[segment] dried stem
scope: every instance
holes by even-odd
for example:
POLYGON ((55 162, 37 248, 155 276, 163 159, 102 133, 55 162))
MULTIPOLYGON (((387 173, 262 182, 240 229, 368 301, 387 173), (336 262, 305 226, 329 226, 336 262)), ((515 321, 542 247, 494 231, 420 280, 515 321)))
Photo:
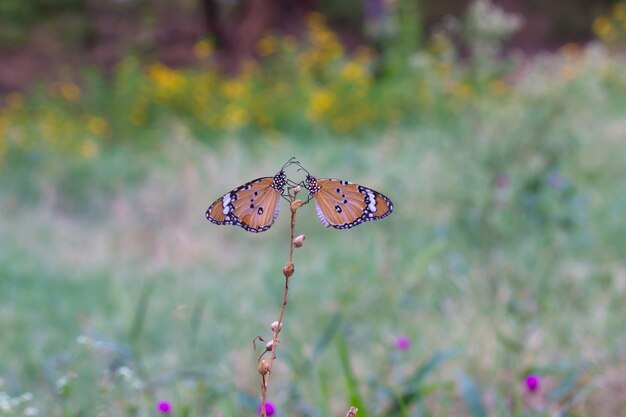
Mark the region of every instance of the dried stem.
POLYGON ((289 279, 292 275, 294 271, 293 257, 296 216, 297 209, 302 206, 302 202, 295 198, 299 188, 288 193, 291 203, 290 207, 291 211, 291 224, 289 260, 282 270, 285 277, 285 284, 282 303, 277 324, 272 326, 273 334, 273 338, 271 344, 266 345, 264 352, 259 356, 258 361, 260 377, 261 392, 262 400, 260 413, 261 417, 266 417, 266 413, 265 406, 267 398, 267 392, 269 385, 271 373, 271 369, 276 358, 276 348, 279 342, 278 335, 281 330, 285 308, 287 304, 289 285, 289 279), (268 361, 262 360, 262 358, 269 350, 272 353, 268 361))

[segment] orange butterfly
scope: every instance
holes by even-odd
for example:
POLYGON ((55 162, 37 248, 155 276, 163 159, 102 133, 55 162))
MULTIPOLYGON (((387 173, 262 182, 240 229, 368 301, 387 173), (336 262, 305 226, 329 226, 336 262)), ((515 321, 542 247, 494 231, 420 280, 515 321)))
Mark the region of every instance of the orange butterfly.
POLYGON ((393 205, 390 199, 375 190, 350 182, 337 179, 318 179, 308 173, 304 185, 309 192, 309 197, 315 200, 318 217, 324 226, 339 229, 348 229, 368 221, 379 220, 393 213, 393 205))
POLYGON ((284 192, 284 187, 289 183, 284 171, 285 167, 295 162, 292 157, 274 177, 262 177, 248 182, 227 193, 212 204, 205 213, 206 218, 213 223, 219 225, 232 225, 239 226, 249 232, 258 233, 269 229, 277 218, 280 208, 280 199, 284 192))

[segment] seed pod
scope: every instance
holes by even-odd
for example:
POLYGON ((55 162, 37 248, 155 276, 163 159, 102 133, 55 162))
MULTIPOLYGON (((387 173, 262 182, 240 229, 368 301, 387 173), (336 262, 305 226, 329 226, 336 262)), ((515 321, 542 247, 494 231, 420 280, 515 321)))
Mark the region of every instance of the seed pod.
POLYGON ((290 278, 290 276, 292 276, 294 272, 294 264, 291 262, 289 262, 284 266, 283 271, 283 272, 286 278, 290 278))
POLYGON ((306 236, 302 234, 293 239, 293 244, 295 248, 299 248, 303 246, 303 243, 306 237, 304 237, 306 236))
POLYGON ((264 376, 265 375, 270 371, 269 363, 266 359, 259 361, 258 368, 258 372, 262 375, 264 376))

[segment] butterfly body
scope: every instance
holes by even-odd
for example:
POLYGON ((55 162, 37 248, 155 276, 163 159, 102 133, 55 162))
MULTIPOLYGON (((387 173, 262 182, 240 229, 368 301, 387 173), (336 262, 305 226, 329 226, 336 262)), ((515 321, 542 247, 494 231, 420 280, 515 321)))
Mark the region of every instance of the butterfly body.
POLYGON ((286 174, 282 169, 273 177, 262 177, 248 182, 227 193, 212 204, 205 213, 206 218, 213 223, 219 225, 234 225, 239 226, 249 232, 256 233, 263 232, 271 227, 279 213, 281 196, 287 183, 286 174))
POLYGON ((384 218, 393 212, 393 205, 390 199, 375 190, 357 184, 342 180, 329 178, 325 179, 319 179, 308 174, 304 185, 315 201, 318 217, 325 227, 332 227, 338 229, 348 229, 363 223, 384 218))

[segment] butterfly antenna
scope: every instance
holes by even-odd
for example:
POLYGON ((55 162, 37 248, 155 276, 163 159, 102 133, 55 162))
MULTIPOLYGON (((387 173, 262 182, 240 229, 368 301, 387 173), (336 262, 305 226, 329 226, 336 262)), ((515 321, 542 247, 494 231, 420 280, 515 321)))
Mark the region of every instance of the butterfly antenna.
POLYGON ((302 171, 306 172, 306 173, 309 177, 310 175, 309 171, 304 168, 298 161, 296 161, 293 163, 299 167, 300 168, 296 171, 302 171))
POLYGON ((288 166, 292 164, 296 164, 299 166, 300 166, 299 162, 295 159, 295 156, 293 156, 282 166, 281 171, 285 171, 283 170, 288 166))

